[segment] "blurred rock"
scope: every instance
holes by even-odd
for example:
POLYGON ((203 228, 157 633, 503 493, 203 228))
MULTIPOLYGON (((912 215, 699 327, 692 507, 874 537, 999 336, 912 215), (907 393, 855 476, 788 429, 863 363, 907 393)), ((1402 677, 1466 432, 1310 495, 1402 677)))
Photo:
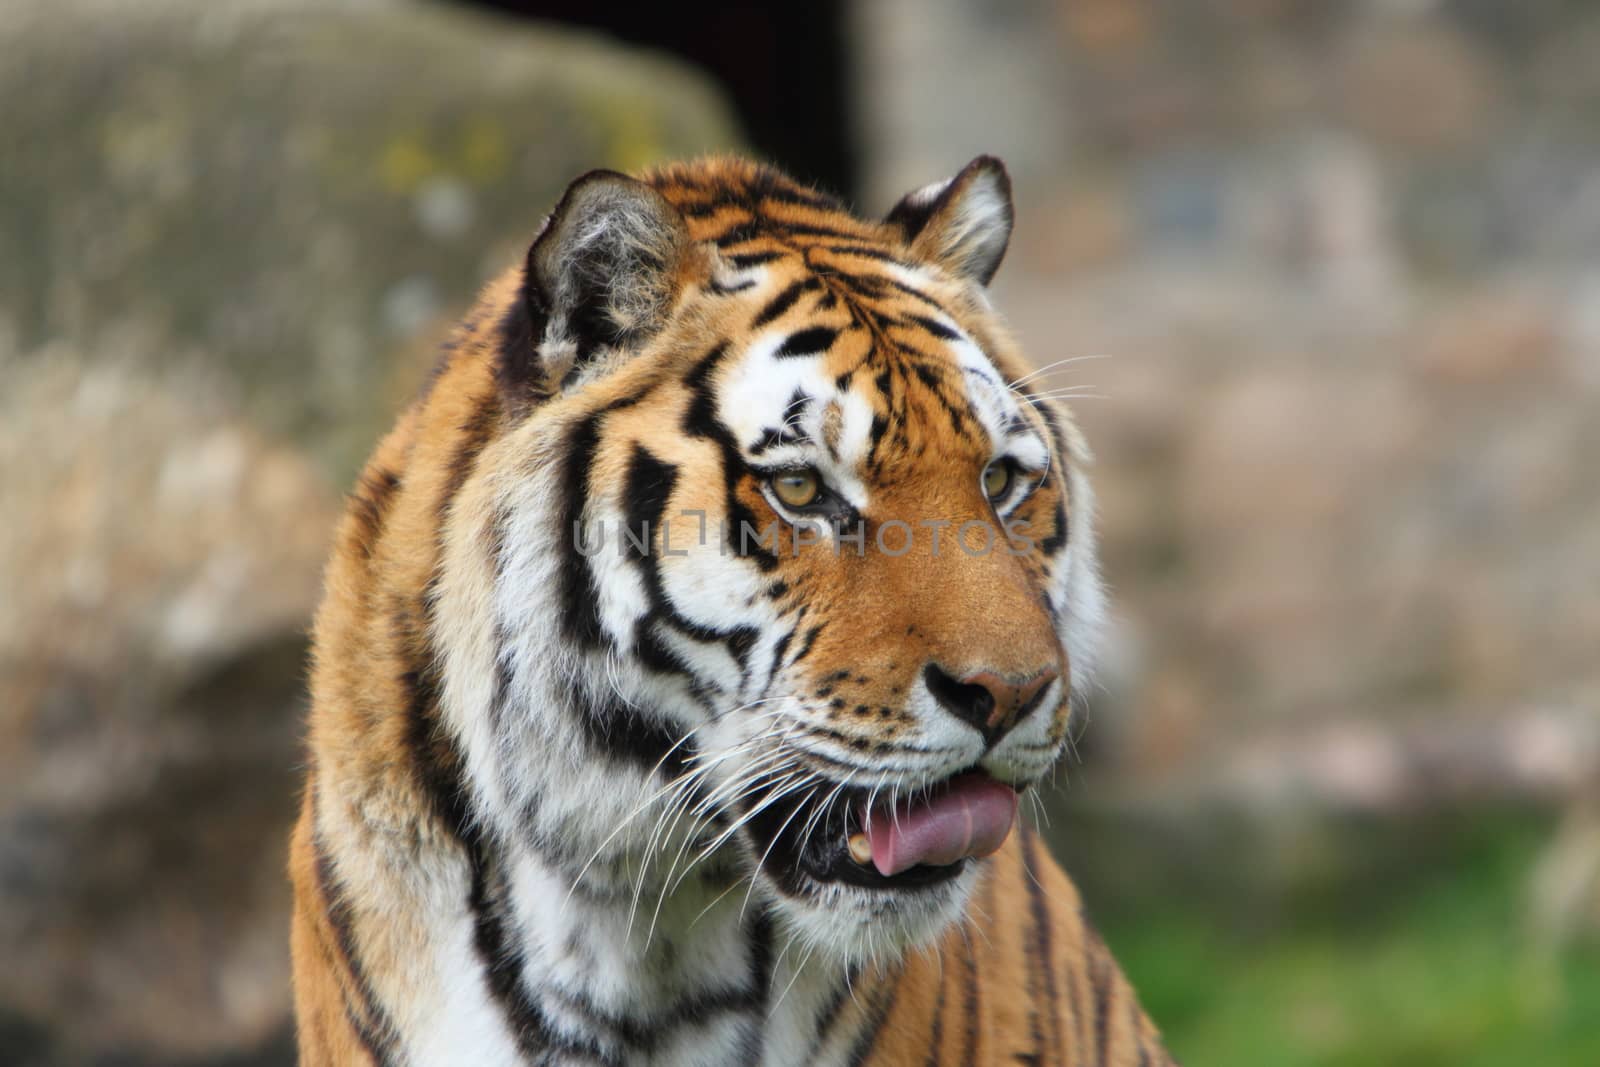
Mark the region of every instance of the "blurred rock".
POLYGON ((259 1046, 284 1027, 287 983, 285 832, 294 804, 304 669, 304 631, 337 501, 315 466, 178 381, 151 380, 126 363, 87 360, 62 343, 41 352, 0 360, 5 387, 0 399, 0 513, 28 518, 0 528, 0 790, 0 1015, 25 1020, 38 1036, 25 1048, 0 1048, 6 1062, 97 1062, 115 1049, 129 1062, 176 1062, 259 1046))
POLYGON ((1339 115, 1355 129, 1381 143, 1408 150, 1438 152, 1458 150, 1487 135, 1500 116, 1499 73, 1491 58, 1468 34, 1444 19, 1415 19, 1404 25, 1381 17, 1368 20, 1352 32, 1336 77, 1342 104, 1339 115))
POLYGON ((1600 258, 1600 145, 1591 134, 1600 118, 1600 81, 1591 58, 1600 33, 1600 12, 1580 5, 1424 3, 1320 4, 1303 0, 1256 0, 1223 4, 1157 4, 1144 0, 1015 0, 998 8, 981 0, 947 0, 911 9, 903 0, 876 0, 853 7, 860 37, 863 164, 874 203, 953 167, 978 150, 1008 159, 1019 190, 1050 204, 1085 181, 1131 189, 1128 217, 1118 222, 1129 261, 1200 251, 1210 263, 1242 259, 1270 269, 1285 255, 1325 253, 1327 280, 1376 298, 1384 285, 1408 283, 1403 266, 1460 279, 1525 256, 1557 257, 1592 267, 1600 258))
POLYGON ((13 0, 0 24, 0 224, 8 248, 0 260, 0 311, 24 351, 51 339, 68 340, 95 359, 114 350, 119 331, 136 330, 149 339, 140 351, 159 369, 200 364, 257 424, 305 444, 341 484, 351 475, 409 385, 392 382, 391 349, 469 295, 521 251, 568 180, 595 166, 628 170, 659 159, 729 147, 735 140, 729 111, 700 77, 673 63, 557 28, 539 29, 458 7, 388 2, 277 0, 222 4, 180 0, 131 4, 102 0, 13 0))
POLYGON ((1427 324, 1424 337, 1409 354, 1420 371, 1440 384, 1468 384, 1482 386, 1501 384, 1541 371, 1554 354, 1559 313, 1537 294, 1486 286, 1454 313, 1427 324))
POLYGON ((419 379, 430 335, 484 280, 517 257, 567 181, 593 166, 628 167, 731 145, 729 111, 700 78, 675 64, 591 38, 434 5, 383 1, 12 0, 0 27, 0 437, 0 735, 0 1064, 289 1063, 286 840, 298 783, 307 629, 342 487, 419 379))
POLYGON ((1076 358, 1040 380, 1097 394, 1074 405, 1096 452, 1102 553, 1122 626, 1086 743, 1108 736, 1111 778, 1147 781, 1197 767, 1227 775, 1227 755, 1261 731, 1357 719, 1402 730, 1412 718, 1436 719, 1444 708, 1521 710, 1546 701, 1600 719, 1594 652, 1600 642, 1600 488, 1591 468, 1600 446, 1589 337, 1567 284, 1528 272, 1399 303, 1397 321, 1330 315, 1303 278, 1178 263, 1005 280, 1001 300, 1037 364, 1076 358))

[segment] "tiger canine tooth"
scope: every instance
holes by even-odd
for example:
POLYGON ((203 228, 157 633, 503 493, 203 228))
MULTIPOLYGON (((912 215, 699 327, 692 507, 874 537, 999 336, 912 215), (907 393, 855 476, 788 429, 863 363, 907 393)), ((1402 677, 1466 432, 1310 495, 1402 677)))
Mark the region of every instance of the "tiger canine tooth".
POLYGON ((858 864, 866 865, 872 862, 872 849, 869 839, 865 833, 859 832, 850 835, 848 839, 848 849, 852 859, 858 864))

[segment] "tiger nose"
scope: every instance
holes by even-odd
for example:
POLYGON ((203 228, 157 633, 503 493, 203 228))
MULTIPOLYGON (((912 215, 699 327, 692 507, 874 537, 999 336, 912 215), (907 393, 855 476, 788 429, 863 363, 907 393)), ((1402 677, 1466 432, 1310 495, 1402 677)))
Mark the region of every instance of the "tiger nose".
POLYGON ((924 671, 924 683, 937 702, 947 711, 976 728, 984 738, 987 745, 993 745, 1036 707, 1045 691, 1059 676, 1059 671, 1053 667, 1046 668, 1021 681, 1014 681, 991 671, 978 671, 957 679, 936 664, 929 664, 924 671))

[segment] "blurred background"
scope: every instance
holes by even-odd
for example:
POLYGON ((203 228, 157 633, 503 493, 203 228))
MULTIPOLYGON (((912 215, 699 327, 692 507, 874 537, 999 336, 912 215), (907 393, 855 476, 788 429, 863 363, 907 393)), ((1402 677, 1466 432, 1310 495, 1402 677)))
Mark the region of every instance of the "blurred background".
POLYGON ((1047 833, 1176 1053, 1190 1064, 1600 1064, 1600 154, 1600 8, 1571 0, 870 0, 789 5, 620 5, 369 0, 3 0, 0 4, 0 963, 0 1064, 288 1064, 285 844, 298 778, 306 629, 341 492, 419 379, 440 332, 482 282, 520 255, 540 218, 575 174, 733 147, 757 153, 876 212, 983 151, 1004 156, 1015 176, 1019 225, 997 294, 1031 353, 1053 385, 1083 387, 1076 409, 1097 452, 1103 553, 1118 616, 1103 682, 1052 797, 1047 833))

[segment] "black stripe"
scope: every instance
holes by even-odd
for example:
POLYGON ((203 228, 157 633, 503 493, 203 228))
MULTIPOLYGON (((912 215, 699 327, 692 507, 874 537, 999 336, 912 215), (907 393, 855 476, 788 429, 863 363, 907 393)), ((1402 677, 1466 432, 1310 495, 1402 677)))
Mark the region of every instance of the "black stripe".
POLYGON ((746 220, 732 226, 721 234, 711 239, 717 245, 723 247, 747 242, 761 236, 763 230, 754 220, 746 220))
POLYGON ((844 1013, 844 1005, 846 1000, 850 999, 850 992, 860 974, 854 966, 846 969, 839 984, 817 1015, 816 1022, 811 1028, 816 1031, 816 1037, 811 1040, 811 1050, 806 1054, 805 1063, 816 1061, 817 1055, 827 1044, 834 1027, 844 1013))
POLYGON ((760 436, 749 450, 753 455, 758 455, 779 445, 805 442, 814 444, 810 434, 796 425, 815 400, 798 387, 792 395, 781 417, 781 426, 764 428, 760 436))
MULTIPOLYGON (((850 763, 820 751, 807 750, 806 758, 826 764, 846 773, 860 772, 863 768, 859 765, 850 763)), ((915 775, 918 767, 895 763, 891 764, 876 761, 872 763, 871 770, 876 773, 902 773, 915 775)), ((957 863, 965 863, 962 859, 957 863)))
POLYGON ((794 636, 795 630, 791 628, 785 631, 776 643, 770 661, 770 667, 763 692, 771 686, 776 674, 783 666, 783 656, 794 636))
POLYGON ((708 218, 723 208, 734 206, 727 201, 719 199, 714 199, 695 202, 684 202, 674 205, 681 214, 688 218, 708 218))
POLYGON ((787 426, 791 426, 801 418, 814 402, 813 398, 802 389, 796 388, 786 405, 782 418, 783 423, 787 426))
POLYGON ((774 353, 774 358, 788 358, 823 354, 830 348, 837 336, 838 331, 832 328, 816 326, 805 329, 790 335, 774 353))
POLYGON ((495 660, 493 671, 494 675, 489 712, 489 718, 497 736, 504 736, 504 725, 507 714, 510 709, 511 691, 514 679, 513 670, 513 658, 506 652, 512 638, 498 622, 494 629, 495 660))
MULTIPOLYGON (((1070 483, 1065 472, 1065 465, 1069 456, 1054 412, 1049 405, 1040 405, 1036 409, 1042 414, 1054 448, 1057 465, 1061 470, 1059 476, 1059 497, 1054 510, 1055 532, 1040 545, 1045 553, 1055 555, 1070 537, 1070 523, 1065 505, 1070 483)), ((1025 395, 1032 395, 1025 389, 1025 395)))
POLYGON ((847 210, 839 200, 827 194, 786 184, 780 185, 773 184, 761 192, 762 199, 784 204, 803 206, 831 212, 847 213, 847 210))
MULTIPOLYGON (((481 830, 468 810, 460 753, 437 717, 437 694, 431 652, 413 652, 412 665, 400 678, 408 693, 408 741, 417 773, 438 817, 460 842, 470 869, 471 880, 467 904, 474 926, 474 946, 491 993, 524 1053, 531 1056, 550 1046, 550 1036, 536 1004, 531 1000, 521 982, 522 949, 507 932, 501 906, 491 893, 488 855, 481 830)), ((427 618, 431 612, 431 598, 424 597, 420 625, 398 614, 396 625, 398 631, 417 630, 426 649, 427 618)))
POLYGON ((678 467, 656 457, 642 446, 636 443, 624 481, 625 526, 631 536, 626 540, 628 557, 638 561, 647 561, 652 577, 657 577, 654 563, 656 552, 654 538, 663 528, 667 506, 678 481, 678 467))
POLYGON ((750 656, 761 634, 754 626, 740 626, 724 633, 723 640, 730 653, 739 665, 743 683, 748 684, 749 678, 749 662, 750 656))
MULTIPOLYGON (((892 983, 886 989, 880 988, 880 995, 872 1006, 866 1028, 856 1039, 847 1062, 853 1067, 860 1067, 872 1053, 884 1025, 894 1005, 902 972, 897 970, 892 983)), ((970 1059, 964 1062, 970 1063, 970 1059)))
POLYGON ((354 546, 363 560, 370 559, 383 530, 394 493, 400 483, 399 475, 387 469, 366 470, 362 475, 357 490, 350 495, 348 508, 358 525, 354 546))
POLYGON ((703 1025, 720 1015, 751 1012, 762 1004, 758 990, 747 988, 730 988, 701 993, 676 1001, 645 1021, 607 1011, 582 992, 551 986, 545 989, 544 995, 559 1002, 563 1009, 581 1018, 589 1028, 602 1031, 631 1051, 646 1054, 656 1049, 677 1030, 685 1027, 703 1025))
POLYGON ((437 504, 437 509, 441 519, 436 528, 442 531, 445 526, 442 518, 452 504, 456 495, 473 469, 481 452, 493 437, 501 413, 501 405, 497 396, 489 394, 475 399, 472 415, 458 427, 461 439, 447 469, 446 479, 437 504))
POLYGON ((782 258, 785 252, 768 250, 763 251, 731 255, 727 257, 730 264, 737 269, 741 270, 760 265, 782 258))
POLYGON ((674 649, 662 639, 655 625, 656 620, 653 613, 637 619, 634 629, 634 640, 635 654, 642 665, 656 673, 681 676, 689 681, 692 690, 698 689, 699 684, 690 667, 674 649))
POLYGON ((775 228, 781 229, 785 235, 830 238, 848 242, 858 241, 861 235, 857 232, 822 225, 796 222, 788 220, 772 219, 768 222, 775 228))
MULTIPOLYGON (((417 776, 437 817, 461 844, 472 875, 467 903, 474 925, 474 944, 491 991, 525 1053, 533 1054, 549 1045, 542 1019, 521 984, 521 949, 508 937, 499 909, 490 892, 487 854, 481 831, 470 811, 464 777, 464 762, 453 737, 440 721, 438 709, 438 669, 431 643, 432 618, 438 589, 432 580, 415 601, 397 600, 391 622, 395 644, 407 667, 398 679, 405 697, 408 745, 417 776)), ((445 529, 458 491, 469 475, 494 426, 499 407, 489 399, 462 428, 465 434, 452 461, 437 507, 439 529, 445 529)))
MULTIPOLYGON (((406 741, 415 770, 434 812, 452 835, 467 833, 469 820, 461 769, 464 762, 438 716, 438 674, 431 643, 432 618, 437 594, 437 571, 418 597, 411 599, 396 597, 391 604, 391 638, 405 666, 397 681, 401 689, 406 719, 406 741)), ((461 436, 435 506, 435 530, 446 530, 457 495, 474 468, 480 454, 491 438, 501 412, 498 398, 492 394, 478 399, 473 415, 459 427, 461 436)))
POLYGON ((407 664, 397 679, 403 695, 406 720, 406 739, 414 769, 435 815, 450 834, 461 835, 470 822, 461 773, 462 760, 449 733, 438 719, 436 671, 427 642, 432 599, 425 594, 419 606, 403 603, 397 606, 391 622, 396 643, 407 664))
MULTIPOLYGON (((885 753, 912 753, 928 755, 947 755, 953 750, 949 748, 929 748, 914 744, 854 737, 827 726, 809 724, 799 728, 804 735, 825 738, 852 748, 868 746, 871 751, 885 753)), ((871 710, 869 705, 858 705, 855 710, 858 715, 864 716, 871 710)))
POLYGON ((1062 1045, 1059 1024, 1058 995, 1053 946, 1053 934, 1048 904, 1038 877, 1037 838, 1031 831, 1024 830, 1022 837, 1023 864, 1026 884, 1044 985, 1045 1015, 1052 1033, 1051 1046, 1059 1049, 1062 1045))
MULTIPOLYGON (((773 924, 770 914, 763 907, 754 914, 749 934, 750 966, 748 979, 751 992, 751 1008, 764 1008, 772 996, 774 963, 773 950, 773 924)), ((764 1019, 748 1029, 744 1037, 741 1062, 755 1064, 763 1059, 765 1032, 764 1019)))
POLYGON ((926 1067, 939 1067, 942 1061, 940 1056, 943 1033, 943 1016, 946 997, 946 985, 947 979, 943 968, 941 954, 938 986, 928 1048, 928 1054, 925 1061, 926 1067))
POLYGON ((1056 555, 1066 542, 1068 533, 1068 521, 1063 500, 1058 497, 1053 512, 1054 531, 1040 543, 1041 550, 1047 555, 1056 555))
POLYGON ((361 963, 352 928, 351 908, 333 869, 332 860, 315 828, 315 798, 313 798, 311 845, 314 859, 314 878, 342 963, 350 975, 358 1002, 355 1006, 345 1000, 345 1014, 361 1043, 378 1067, 387 1067, 396 1061, 397 1034, 392 1021, 375 996, 361 963))
POLYGON ((938 321, 925 316, 913 314, 908 316, 910 320, 916 323, 935 336, 944 340, 958 340, 962 337, 960 333, 938 321))
POLYGON ((913 287, 894 279, 888 279, 888 284, 900 292, 934 308, 943 311, 943 306, 933 298, 913 287))
POLYGON ((698 361, 685 377, 684 386, 691 391, 691 400, 685 411, 682 428, 687 435, 694 437, 721 439, 728 436, 728 432, 716 416, 716 393, 711 382, 712 375, 727 353, 726 343, 717 346, 698 361))
POLYGON ((850 255, 903 265, 900 258, 887 250, 860 244, 833 244, 824 246, 829 253, 837 255, 850 255))
POLYGON ((463 838, 472 870, 468 904, 474 923, 474 947, 484 971, 490 994, 498 1005, 524 1056, 534 1057, 551 1048, 556 1040, 540 1007, 523 982, 524 946, 508 931, 506 889, 503 875, 493 866, 483 836, 474 828, 463 838))
POLYGON ((779 445, 801 443, 814 443, 809 433, 798 428, 794 423, 798 416, 794 414, 796 401, 803 401, 802 407, 810 402, 810 398, 797 391, 791 400, 789 408, 784 414, 782 426, 764 428, 760 436, 750 447, 751 455, 759 455, 779 445))
POLYGON ((777 555, 765 548, 753 537, 740 536, 744 529, 759 530, 754 514, 740 501, 737 491, 741 479, 749 470, 731 433, 717 418, 715 390, 710 379, 728 350, 724 344, 716 347, 698 362, 685 377, 684 384, 691 390, 692 398, 685 411, 682 428, 688 436, 709 439, 717 443, 722 452, 725 486, 726 542, 724 547, 735 555, 752 559, 764 572, 778 567, 777 555))
POLYGON ((597 700, 584 691, 583 687, 575 687, 571 694, 573 709, 586 739, 598 752, 648 769, 660 766, 669 777, 676 777, 684 768, 684 763, 693 750, 687 743, 679 745, 680 739, 665 724, 630 707, 613 695, 597 700))
POLYGON ((856 273, 833 265, 827 272, 830 283, 852 289, 865 296, 875 299, 884 296, 886 281, 881 275, 856 273))
POLYGON ((785 428, 775 427, 763 428, 762 433, 750 447, 749 451, 754 455, 758 456, 779 445, 796 443, 805 440, 805 437, 788 432, 785 428))
POLYGON ((795 304, 803 293, 819 284, 815 278, 806 277, 791 284, 776 295, 751 322, 750 329, 758 329, 779 318, 795 304))
POLYGON ((741 626, 723 630, 698 624, 678 613, 662 582, 658 554, 652 549, 654 533, 664 527, 666 510, 678 480, 678 468, 659 459, 642 446, 636 444, 623 482, 626 507, 625 524, 631 535, 627 549, 638 568, 644 581, 651 608, 642 625, 659 619, 695 640, 707 643, 723 643, 738 665, 744 680, 748 682, 749 656, 759 634, 753 627, 741 626))
POLYGON ((965 953, 967 977, 963 1001, 965 1026, 963 1064, 976 1063, 976 1051, 978 1040, 979 1010, 979 996, 977 967, 974 949, 968 939, 965 953))
POLYGON ((583 646, 593 647, 601 642, 602 630, 598 612, 599 595, 591 568, 574 543, 582 523, 588 498, 588 479, 598 447, 603 414, 596 413, 580 421, 568 435, 565 451, 567 455, 560 493, 562 502, 557 529, 558 542, 567 558, 561 568, 560 591, 562 605, 561 624, 566 637, 583 646))
POLYGON ((875 413, 870 425, 869 436, 868 465, 876 472, 881 463, 878 457, 878 452, 888 432, 890 423, 884 416, 875 413))

